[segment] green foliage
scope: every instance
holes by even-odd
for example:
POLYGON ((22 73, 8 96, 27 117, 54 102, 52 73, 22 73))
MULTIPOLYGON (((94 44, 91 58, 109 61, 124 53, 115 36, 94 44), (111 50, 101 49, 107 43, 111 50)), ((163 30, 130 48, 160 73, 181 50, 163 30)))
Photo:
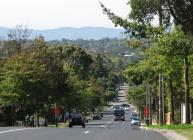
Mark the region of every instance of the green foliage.
POLYGON ((166 0, 168 6, 170 10, 170 13, 173 17, 175 21, 175 22, 177 25, 181 25, 184 32, 188 34, 192 34, 193 36, 193 26, 192 24, 193 20, 192 16, 193 18, 193 11, 192 9, 193 3, 192 1, 180 0, 166 0))
POLYGON ((40 36, 33 41, 31 47, 27 48, 26 47, 22 48, 20 52, 9 55, 0 61, 2 65, 0 69, 0 103, 1 107, 13 105, 15 110, 22 112, 23 114, 37 112, 40 114, 45 114, 45 110, 51 109, 55 103, 61 108, 70 111, 75 110, 79 112, 89 112, 104 105, 115 97, 115 92, 116 85, 121 81, 121 71, 125 66, 119 58, 115 58, 112 62, 113 55, 108 57, 103 54, 98 54, 92 55, 87 53, 84 49, 74 45, 64 44, 66 45, 51 45, 47 44, 42 36, 40 36))
POLYGON ((145 106, 145 104, 146 94, 143 86, 134 86, 129 88, 127 98, 129 102, 137 106, 137 107, 141 107, 145 106))
MULTIPOLYGON (((164 31, 164 27, 156 27, 151 24, 151 22, 140 22, 136 20, 137 15, 135 15, 136 17, 134 18, 134 13, 132 13, 133 15, 131 15, 131 19, 123 19, 122 17, 118 16, 109 9, 105 7, 102 3, 100 3, 101 7, 102 7, 103 11, 108 17, 115 25, 115 26, 119 26, 118 25, 126 29, 126 33, 127 33, 132 37, 140 38, 155 37, 159 36, 164 31)), ((133 5, 132 9, 136 8, 136 10, 139 10, 137 6, 135 5, 133 5)), ((131 1, 132 5, 135 1, 131 1)), ((142 5, 141 3, 141 6, 146 6, 146 4, 142 5)), ((134 4, 138 4, 140 3, 136 3, 134 4)), ((139 8, 142 9, 142 7, 139 8)))
POLYGON ((131 11, 129 15, 130 18, 135 20, 140 23, 152 23, 152 21, 155 21, 155 17, 157 16, 161 19, 164 26, 166 27, 170 26, 170 20, 171 20, 169 8, 167 5, 166 0, 135 0, 131 0, 127 3, 131 5, 131 11))

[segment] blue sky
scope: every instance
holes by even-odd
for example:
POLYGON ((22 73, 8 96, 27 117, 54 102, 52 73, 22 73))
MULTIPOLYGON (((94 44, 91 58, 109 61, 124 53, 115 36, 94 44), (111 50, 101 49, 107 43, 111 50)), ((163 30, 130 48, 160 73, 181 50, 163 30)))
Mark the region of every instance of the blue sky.
MULTIPOLYGON (((49 29, 63 27, 83 27, 87 26, 108 27, 115 27, 107 18, 102 12, 101 8, 99 5, 99 0, 1 0, 0 1, 1 6, 0 11, 0 26, 8 27, 12 27, 18 24, 22 24, 27 25, 31 28, 38 29, 49 29)), ((100 0, 102 2, 109 8, 116 13, 122 17, 126 17, 129 11, 129 6, 126 4, 128 0, 100 0)))

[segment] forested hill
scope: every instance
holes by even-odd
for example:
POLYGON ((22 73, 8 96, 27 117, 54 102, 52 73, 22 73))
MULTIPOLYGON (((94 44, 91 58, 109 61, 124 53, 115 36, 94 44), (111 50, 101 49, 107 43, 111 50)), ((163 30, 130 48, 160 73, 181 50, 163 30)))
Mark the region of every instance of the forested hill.
MULTIPOLYGON (((120 29, 107 28, 101 27, 87 27, 79 28, 66 27, 62 28, 53 29, 37 30, 32 30, 32 34, 31 36, 33 39, 36 35, 37 36, 41 35, 45 37, 45 40, 61 40, 64 38, 73 40, 80 39, 86 39, 84 40, 92 39, 96 40, 108 37, 109 38, 118 38, 122 36, 123 36, 123 34, 124 30, 120 29)), ((11 30, 8 28, 0 27, 0 38, 2 39, 6 39, 8 31, 11 30)))
POLYGON ((138 61, 139 58, 138 51, 134 49, 128 45, 127 39, 109 38, 102 38, 104 39, 95 40, 91 39, 89 40, 85 40, 81 39, 75 40, 63 39, 60 41, 56 40, 48 41, 47 43, 51 46, 63 46, 67 44, 72 45, 79 46, 85 50, 90 54, 98 54, 96 53, 104 54, 110 58, 112 59, 117 57, 123 60, 121 61, 126 64, 124 65, 128 65, 128 63, 132 63, 138 61))
POLYGON ((94 40, 93 39, 87 40, 79 39, 75 40, 63 39, 61 41, 55 40, 49 41, 47 42, 51 45, 61 45, 61 46, 66 44, 70 44, 74 45, 79 46, 82 48, 86 49, 89 53, 104 53, 108 54, 121 55, 135 53, 135 50, 131 47, 128 46, 127 39, 109 38, 102 38, 104 39, 94 40))

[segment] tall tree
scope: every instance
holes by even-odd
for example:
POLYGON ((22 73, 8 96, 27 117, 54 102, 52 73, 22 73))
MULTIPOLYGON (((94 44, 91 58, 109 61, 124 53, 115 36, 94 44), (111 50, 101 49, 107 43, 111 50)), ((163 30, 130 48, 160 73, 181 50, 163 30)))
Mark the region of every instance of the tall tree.
POLYGON ((174 21, 177 25, 181 25, 182 28, 185 33, 186 39, 187 42, 184 42, 180 45, 182 49, 181 52, 184 58, 184 87, 185 93, 186 115, 186 123, 190 123, 190 118, 189 97, 189 56, 191 53, 190 48, 191 50, 192 45, 191 44, 192 37, 193 31, 192 33, 193 25, 192 27, 193 8, 192 1, 180 0, 132 0, 128 3, 131 4, 131 11, 129 19, 124 19, 118 16, 112 12, 108 9, 102 4, 101 5, 105 14, 107 14, 110 20, 112 20, 115 25, 119 25, 124 28, 130 33, 136 37, 147 38, 154 36, 155 37, 159 37, 160 31, 158 27, 158 29, 153 27, 151 23, 153 21, 151 20, 155 18, 155 14, 159 16, 159 25, 162 27, 168 27, 169 24, 170 26, 170 15, 172 15, 174 19, 174 21))
POLYGON ((20 53, 22 48, 22 47, 26 47, 28 45, 26 44, 30 36, 31 32, 30 28, 29 30, 27 26, 20 25, 16 25, 13 29, 10 29, 9 33, 8 31, 8 41, 9 43, 7 47, 8 47, 8 51, 12 50, 11 49, 10 47, 12 47, 14 52, 12 53, 20 53))

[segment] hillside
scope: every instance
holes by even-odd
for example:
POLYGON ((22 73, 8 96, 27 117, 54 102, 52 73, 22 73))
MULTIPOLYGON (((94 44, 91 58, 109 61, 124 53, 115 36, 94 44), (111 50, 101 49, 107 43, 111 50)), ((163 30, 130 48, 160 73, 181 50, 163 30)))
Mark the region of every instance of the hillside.
MULTIPOLYGON (((32 38, 34 38, 36 36, 41 35, 45 37, 45 40, 60 40, 64 38, 67 39, 75 40, 78 39, 83 39, 87 40, 92 39, 96 40, 104 38, 119 38, 124 35, 123 34, 124 30, 120 29, 107 28, 101 27, 87 27, 79 28, 66 27, 62 28, 53 29, 37 30, 33 30, 31 37, 32 38)), ((7 37, 7 33, 10 29, 8 28, 0 27, 0 37, 1 39, 5 39, 7 37)))

